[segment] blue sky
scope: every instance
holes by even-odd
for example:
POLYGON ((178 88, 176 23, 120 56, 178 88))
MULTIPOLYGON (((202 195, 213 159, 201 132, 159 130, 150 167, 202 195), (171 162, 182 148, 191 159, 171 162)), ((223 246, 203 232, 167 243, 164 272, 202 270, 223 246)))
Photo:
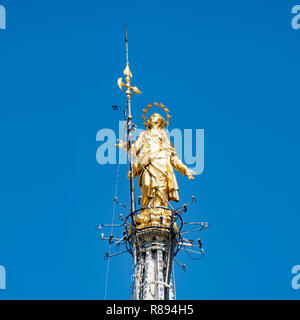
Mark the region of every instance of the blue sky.
MULTIPOLYGON (((0 290, 0 299, 103 299, 106 267, 103 259, 108 247, 97 239, 98 233, 93 229, 97 224, 111 222, 117 165, 98 165, 95 158, 97 147, 96 134, 102 127, 117 130, 121 114, 112 111, 111 105, 125 105, 125 97, 115 83, 124 68, 123 22, 129 23, 129 52, 133 81, 144 93, 133 100, 133 110, 137 125, 141 126, 140 115, 146 104, 156 101, 167 103, 173 116, 170 128, 205 129, 205 170, 192 182, 177 174, 182 202, 187 202, 193 194, 198 200, 187 213, 187 220, 208 220, 213 226, 201 235, 207 255, 200 261, 191 261, 184 254, 177 258, 188 265, 186 274, 176 267, 177 299, 300 299, 300 292, 291 288, 292 266, 300 264, 299 245, 299 160, 299 114, 300 31, 291 28, 291 8, 300 1, 163 1, 71 1, 67 0, 35 1, 0 0, 7 10, 7 30, 0 30, 0 103, 1 163, 0 196, 0 262, 7 270, 7 290, 0 290)), ((111 260, 107 299, 129 299, 131 260, 128 254, 111 260)), ((125 177, 127 169, 124 165, 120 167, 119 200, 128 204, 128 181, 125 177)))

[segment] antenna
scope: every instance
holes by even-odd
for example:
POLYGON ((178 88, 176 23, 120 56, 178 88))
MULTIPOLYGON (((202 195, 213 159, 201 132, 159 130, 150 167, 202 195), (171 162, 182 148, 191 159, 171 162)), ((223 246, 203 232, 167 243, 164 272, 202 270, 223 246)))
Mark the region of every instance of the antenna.
POLYGON ((135 94, 139 94, 142 92, 136 87, 132 87, 131 82, 132 74, 129 68, 128 53, 128 25, 126 22, 124 26, 125 28, 125 36, 126 58, 126 66, 123 72, 126 77, 126 84, 122 82, 122 78, 117 79, 118 85, 121 90, 124 86, 126 88, 127 104, 128 113, 127 120, 127 141, 129 153, 129 160, 130 182, 130 195, 131 205, 132 225, 134 220, 133 213, 135 210, 135 203, 134 180, 132 167, 133 163, 133 158, 131 153, 131 149, 133 138, 132 132, 135 130, 135 126, 132 122, 131 106, 131 102, 132 90, 135 94))
POLYGON ((127 30, 128 24, 126 23, 124 24, 125 32, 125 38, 126 54, 126 63, 129 64, 128 53, 128 35, 127 30))
POLYGON ((131 239, 132 243, 130 252, 132 253, 133 257, 134 274, 136 274, 137 263, 137 256, 135 238, 135 222, 134 217, 136 209, 135 206, 135 192, 134 187, 133 164, 133 157, 131 148, 133 141, 133 131, 135 130, 135 126, 132 122, 131 105, 131 101, 132 91, 136 94, 141 94, 141 91, 136 87, 131 86, 131 82, 132 74, 129 68, 128 51, 128 26, 125 22, 125 38, 126 60, 126 66, 123 73, 126 77, 126 83, 122 83, 122 78, 119 78, 117 82, 120 89, 124 87, 126 88, 127 104, 128 115, 126 121, 127 119, 127 142, 129 158, 130 183, 130 203, 131 231, 131 239))

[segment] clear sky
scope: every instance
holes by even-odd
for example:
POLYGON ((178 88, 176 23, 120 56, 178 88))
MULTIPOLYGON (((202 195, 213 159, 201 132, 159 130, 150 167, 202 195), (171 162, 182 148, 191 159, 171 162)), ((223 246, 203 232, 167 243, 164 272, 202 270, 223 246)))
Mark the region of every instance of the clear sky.
MULTIPOLYGON (((7 290, 0 290, 0 299, 103 299, 106 267, 103 257, 108 249, 105 243, 97 240, 98 234, 94 229, 97 224, 111 222, 117 165, 98 165, 95 157, 97 148, 96 133, 103 128, 117 129, 122 115, 111 108, 115 104, 124 106, 126 99, 115 83, 125 67, 123 22, 129 23, 129 53, 133 81, 144 93, 133 98, 133 110, 137 125, 141 126, 141 111, 146 104, 158 101, 168 105, 173 116, 170 128, 205 129, 205 170, 192 182, 178 175, 181 202, 187 202, 194 194, 198 200, 186 214, 186 220, 208 220, 213 226, 202 234, 206 256, 200 261, 193 261, 183 254, 177 258, 188 266, 186 274, 176 266, 177 299, 300 299, 300 292, 291 288, 292 266, 300 264, 299 245, 299 178, 299 114, 300 31, 291 28, 291 8, 300 1, 269 0, 261 1, 142 1, 56 0, 34 1, 0 0, 7 10, 7 30, 0 30, 0 125, 1 147, 0 170, 0 262, 7 270, 7 290)), ((128 299, 130 291, 131 259, 128 254, 111 259, 107 299, 128 299)), ((119 199, 128 205, 127 167, 120 167, 119 199)), ((117 216, 125 211, 117 207, 117 216)))

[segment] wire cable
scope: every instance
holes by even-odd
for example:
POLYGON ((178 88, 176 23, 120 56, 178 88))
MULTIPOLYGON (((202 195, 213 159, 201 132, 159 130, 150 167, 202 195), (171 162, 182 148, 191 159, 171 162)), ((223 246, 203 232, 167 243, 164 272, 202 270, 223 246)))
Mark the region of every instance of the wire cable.
MULTIPOLYGON (((117 169, 116 180, 115 188, 115 192, 113 204, 113 210, 112 217, 111 230, 110 234, 114 233, 113 232, 114 219, 115 217, 116 203, 118 203, 118 201, 116 201, 117 197, 118 189, 119 177, 120 165, 120 161, 119 161, 117 169)), ((106 276, 105 285, 104 300, 106 300, 107 294, 108 284, 108 280, 110 264, 110 258, 108 258, 107 261, 107 265, 106 276)), ((126 124, 123 129, 122 136, 123 140, 124 138, 127 126, 127 124, 126 124)), ((109 243, 108 256, 110 257, 112 243, 111 242, 109 243)))
MULTIPOLYGON (((116 203, 115 199, 117 196, 118 189, 119 175, 120 164, 119 162, 117 169, 116 179, 115 192, 114 200, 113 205, 112 221, 111 226, 110 234, 113 234, 113 227, 115 215, 116 203)), ((108 284, 108 280, 110 264, 110 258, 108 258, 107 261, 107 265, 106 276, 105 285, 104 300, 106 300, 107 294, 108 284)), ((108 256, 110 257, 112 242, 109 243, 108 256)))
POLYGON ((176 300, 176 284, 175 277, 175 273, 174 262, 173 265, 173 276, 174 290, 174 300, 176 300))

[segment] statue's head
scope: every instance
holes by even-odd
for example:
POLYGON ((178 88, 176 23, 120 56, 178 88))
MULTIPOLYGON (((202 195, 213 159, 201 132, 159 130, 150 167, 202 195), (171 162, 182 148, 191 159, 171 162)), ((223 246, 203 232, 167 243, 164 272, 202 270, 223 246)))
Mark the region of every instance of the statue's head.
POLYGON ((158 127, 156 128, 161 129, 165 127, 165 121, 163 117, 159 114, 158 113, 154 113, 148 118, 147 123, 147 128, 158 127))
POLYGON ((144 126, 149 129, 154 127, 155 126, 160 129, 164 128, 164 127, 168 128, 169 124, 169 120, 171 117, 169 113, 169 110, 164 104, 155 102, 153 104, 149 104, 148 103, 147 108, 143 109, 143 113, 142 117, 143 123, 144 126), (146 116, 148 112, 151 108, 156 106, 161 108, 166 114, 166 122, 165 119, 158 113, 153 113, 146 121, 146 116))

